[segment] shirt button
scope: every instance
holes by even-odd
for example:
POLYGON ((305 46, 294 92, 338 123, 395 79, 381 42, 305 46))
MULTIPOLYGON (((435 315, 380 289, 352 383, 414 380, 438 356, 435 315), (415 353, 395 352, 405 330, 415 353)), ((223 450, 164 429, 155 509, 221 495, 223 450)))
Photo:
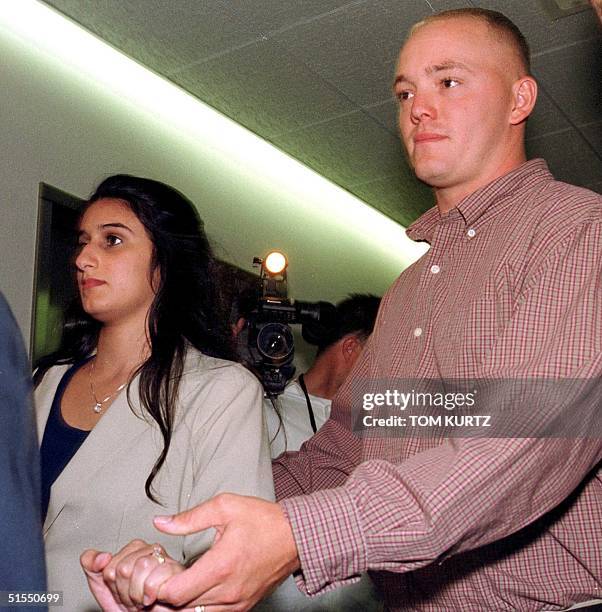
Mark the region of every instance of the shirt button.
POLYGON ((431 266, 430 270, 432 274, 436 274, 440 272, 440 266, 439 266, 435 264, 431 266))
POLYGON ((421 336, 423 332, 422 328, 418 327, 414 329, 414 333, 413 331, 415 337, 419 337, 421 336))
POLYGON ((467 232, 467 236, 470 238, 473 238, 476 234, 476 232, 474 228, 469 228, 467 232))

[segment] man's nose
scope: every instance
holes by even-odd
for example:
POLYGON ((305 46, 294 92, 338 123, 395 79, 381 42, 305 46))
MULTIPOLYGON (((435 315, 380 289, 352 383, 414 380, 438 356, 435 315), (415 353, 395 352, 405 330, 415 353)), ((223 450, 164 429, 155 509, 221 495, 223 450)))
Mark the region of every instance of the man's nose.
POLYGON ((410 112, 413 122, 417 123, 426 118, 435 119, 437 114, 436 104, 434 98, 434 94, 419 91, 415 92, 411 102, 411 108, 410 112))

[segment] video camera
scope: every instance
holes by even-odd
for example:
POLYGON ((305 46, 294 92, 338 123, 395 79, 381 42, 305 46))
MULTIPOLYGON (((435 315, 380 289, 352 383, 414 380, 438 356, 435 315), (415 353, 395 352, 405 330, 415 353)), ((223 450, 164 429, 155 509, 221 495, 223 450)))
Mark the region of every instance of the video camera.
POLYGON ((247 346, 251 359, 251 366, 260 377, 267 396, 273 398, 282 393, 287 383, 293 376, 295 369, 293 364, 294 352, 294 339, 290 324, 301 324, 303 338, 313 344, 319 343, 319 339, 334 322, 335 306, 327 302, 314 303, 298 301, 292 301, 288 298, 287 275, 288 260, 281 252, 273 251, 263 259, 255 257, 252 264, 260 269, 260 293, 256 303, 247 316, 248 339, 247 346))

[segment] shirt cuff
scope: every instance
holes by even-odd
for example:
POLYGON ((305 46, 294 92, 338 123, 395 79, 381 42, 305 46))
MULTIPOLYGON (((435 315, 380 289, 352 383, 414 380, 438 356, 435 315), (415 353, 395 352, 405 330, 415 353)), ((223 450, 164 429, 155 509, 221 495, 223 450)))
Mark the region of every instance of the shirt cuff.
POLYGON ((350 494, 342 488, 336 488, 316 492, 310 495, 286 499, 279 502, 291 525, 299 556, 301 569, 296 581, 300 589, 310 595, 317 594, 330 585, 337 586, 344 583, 356 582, 360 574, 367 570, 367 555, 363 532, 356 507, 350 494))

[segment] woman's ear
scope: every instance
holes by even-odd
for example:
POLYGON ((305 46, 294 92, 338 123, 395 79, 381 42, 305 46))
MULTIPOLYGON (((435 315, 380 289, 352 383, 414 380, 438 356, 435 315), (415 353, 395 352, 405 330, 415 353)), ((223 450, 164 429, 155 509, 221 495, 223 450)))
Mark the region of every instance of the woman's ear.
POLYGON ((510 117, 510 124, 517 125, 525 121, 531 113, 534 107, 537 98, 538 88, 535 79, 529 76, 523 76, 514 83, 512 88, 513 98, 513 106, 510 117))

